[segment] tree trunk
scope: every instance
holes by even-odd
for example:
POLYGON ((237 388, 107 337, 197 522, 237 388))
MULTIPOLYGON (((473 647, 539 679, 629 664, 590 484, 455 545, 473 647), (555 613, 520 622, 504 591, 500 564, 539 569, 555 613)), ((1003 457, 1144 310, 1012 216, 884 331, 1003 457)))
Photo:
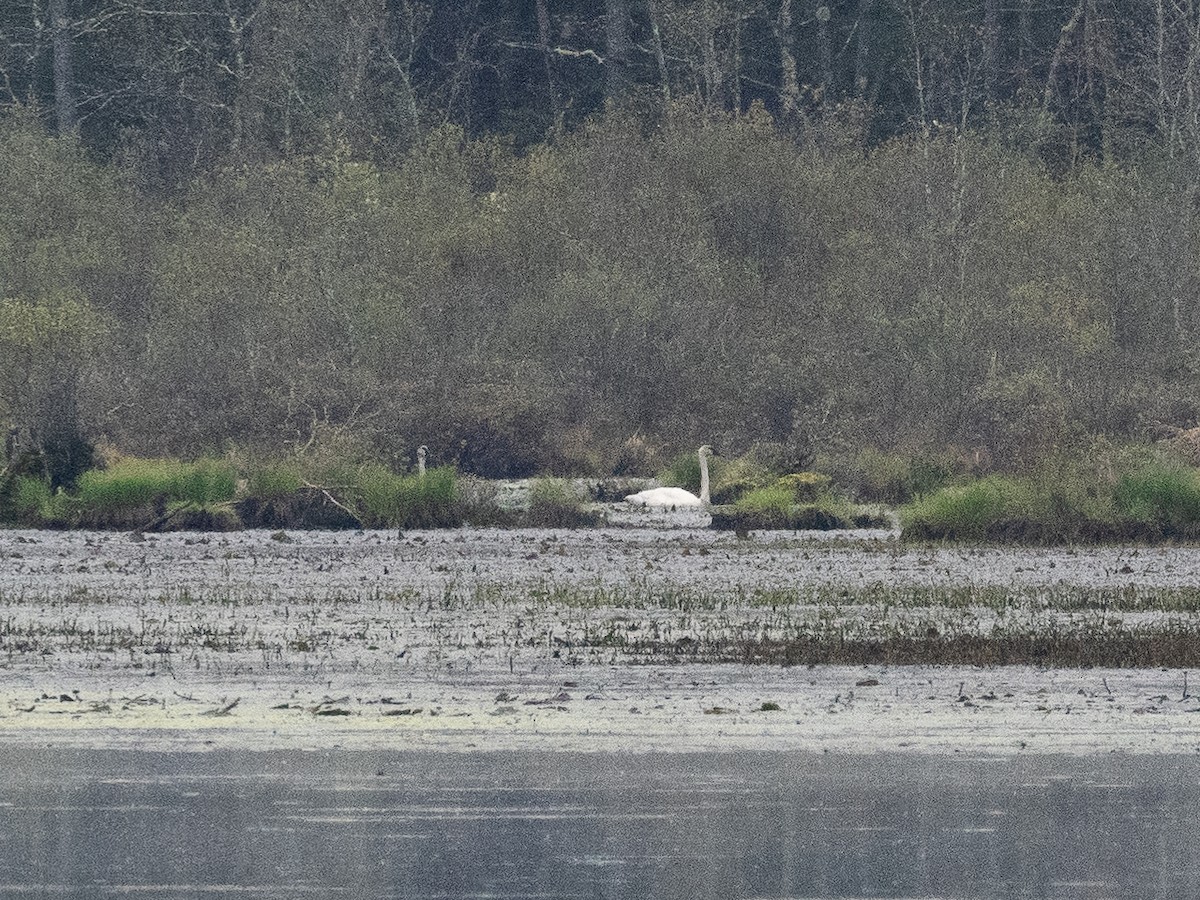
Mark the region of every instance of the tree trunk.
POLYGON ((383 47, 388 65, 401 81, 404 91, 406 112, 408 117, 411 134, 414 138, 420 132, 420 119, 416 91, 411 74, 418 41, 418 18, 412 4, 404 0, 396 10, 386 12, 380 28, 386 28, 387 32, 381 36, 380 43, 383 47))
POLYGON ((982 62, 985 103, 993 103, 996 99, 996 88, 999 71, 999 43, 1000 37, 999 6, 1000 0, 984 0, 984 8, 982 62))
POLYGON ((868 69, 871 59, 871 39, 872 35, 871 16, 871 10, 874 0, 859 0, 856 25, 857 33, 857 42, 855 66, 855 98, 862 101, 865 97, 869 80, 868 69))
POLYGON ((552 56, 550 49, 551 23, 546 0, 536 0, 536 12, 538 31, 538 45, 542 54, 547 83, 547 89, 551 105, 553 117, 557 120, 561 109, 561 103, 553 67, 552 56))
POLYGON ((1090 125, 1095 136, 1092 142, 1093 149, 1097 148, 1105 159, 1111 158, 1112 152, 1111 142, 1113 130, 1109 127, 1107 98, 1108 90, 1107 75, 1114 70, 1113 54, 1110 47, 1103 17, 1095 0, 1088 0, 1083 32, 1084 48, 1084 80, 1090 114, 1090 125))
POLYGON ((1048 121, 1050 107, 1053 100, 1059 71, 1066 49, 1074 38, 1075 32, 1084 14, 1084 0, 1079 0, 1069 20, 1062 27, 1051 58, 1047 74, 1042 103, 1042 117, 1044 121, 1048 121))
POLYGON ((71 23, 68 13, 68 0, 49 0, 48 13, 51 27, 53 50, 53 70, 56 122, 58 133, 63 135, 75 132, 78 126, 78 111, 75 88, 72 41, 70 31, 71 23))
POLYGON ((605 97, 610 102, 617 102, 622 98, 628 88, 629 22, 627 0, 605 0, 605 21, 606 43, 605 70, 605 97))
POLYGON ((656 64, 659 74, 661 85, 661 89, 664 99, 670 100, 671 94, 669 78, 656 3, 655 0, 646 0, 648 14, 652 37, 652 43, 656 64))
POLYGON ((375 49, 374 39, 386 14, 384 3, 370 2, 342 3, 345 19, 341 26, 341 51, 339 55, 336 99, 337 105, 334 121, 334 134, 340 146, 356 154, 362 152, 370 143, 365 104, 370 58, 375 49))
POLYGON ((257 14, 257 9, 244 19, 235 11, 231 0, 225 0, 226 26, 230 46, 228 70, 233 76, 233 99, 230 112, 231 120, 229 151, 236 155, 243 150, 247 130, 246 126, 249 113, 247 94, 249 87, 247 83, 247 62, 245 44, 245 31, 257 14))
POLYGON ((1017 65, 1020 75, 1017 89, 1029 89, 1033 86, 1032 69, 1032 62, 1035 55, 1035 47, 1032 35, 1032 8, 1036 0, 1022 0, 1018 13, 1017 42, 1017 65))
MULTIPOLYGON (((928 138, 930 134, 930 122, 927 109, 926 100, 924 74, 924 60, 921 41, 917 26, 919 19, 918 11, 913 8, 912 0, 908 0, 906 7, 907 17, 912 46, 912 60, 914 79, 914 85, 917 97, 920 127, 923 135, 928 138)), ((927 144, 922 151, 927 159, 928 153, 927 144)), ((928 184, 926 190, 927 197, 929 192, 928 184)), ((925 11, 922 5, 921 14, 925 11)))
POLYGON ((800 91, 796 60, 792 50, 791 40, 792 20, 792 0, 781 0, 775 29, 780 48, 780 58, 781 70, 779 94, 780 103, 785 121, 795 116, 799 111, 800 91))
POLYGON ((816 14, 818 35, 817 36, 820 58, 820 101, 823 108, 829 105, 829 93, 832 88, 832 53, 829 29, 829 22, 831 15, 831 8, 827 5, 823 4, 817 8, 816 14))
POLYGON ((733 30, 733 45, 732 50, 730 94, 731 107, 736 112, 740 112, 742 108, 741 76, 744 58, 742 18, 741 14, 735 10, 732 26, 733 30))
POLYGON ((716 12, 714 8, 714 0, 704 0, 700 23, 701 33, 700 37, 702 58, 702 70, 705 87, 706 103, 709 108, 716 108, 723 105, 723 76, 716 48, 716 12))

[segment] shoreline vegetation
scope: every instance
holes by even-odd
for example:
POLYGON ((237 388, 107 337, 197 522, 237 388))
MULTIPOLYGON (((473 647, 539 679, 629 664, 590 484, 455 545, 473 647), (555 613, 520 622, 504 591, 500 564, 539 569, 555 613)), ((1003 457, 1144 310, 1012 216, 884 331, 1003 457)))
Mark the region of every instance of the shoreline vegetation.
MULTIPOLYGON (((343 470, 334 477, 311 481, 297 469, 279 465, 244 474, 227 461, 208 458, 189 464, 178 460, 122 458, 107 468, 84 471, 74 489, 52 489, 47 479, 31 474, 0 474, 0 525, 146 532, 239 530, 243 528, 354 529, 377 528, 421 529, 458 527, 463 525, 558 528, 596 527, 607 523, 604 506, 656 482, 637 478, 530 478, 515 484, 517 496, 501 497, 501 483, 458 474, 449 466, 418 474, 396 474, 377 464, 343 470)), ((750 490, 744 497, 713 509, 713 528, 743 532, 750 529, 805 529, 828 530, 890 526, 891 520, 881 508, 856 505, 826 489, 816 492, 798 491, 785 483, 784 487, 750 490)))
MULTIPOLYGON (((681 454, 654 479, 619 476, 584 478, 539 477, 507 482, 460 474, 449 464, 400 474, 377 462, 254 459, 237 453, 191 460, 131 457, 106 447, 95 453, 96 464, 79 473, 72 484, 55 487, 39 453, 25 453, 0 470, 0 525, 135 531, 226 531, 246 528, 417 529, 477 526, 584 528, 607 524, 607 506, 653 483, 696 489, 700 479, 694 454, 681 454)), ((901 541, 1041 545, 1188 542, 1200 541, 1200 473, 1167 447, 1145 446, 1108 447, 1085 461, 1060 458, 1027 473, 977 475, 924 461, 865 450, 852 460, 813 459, 823 470, 782 473, 778 459, 759 451, 733 459, 713 458, 711 527, 744 536, 755 530, 836 530, 898 527, 901 541)))

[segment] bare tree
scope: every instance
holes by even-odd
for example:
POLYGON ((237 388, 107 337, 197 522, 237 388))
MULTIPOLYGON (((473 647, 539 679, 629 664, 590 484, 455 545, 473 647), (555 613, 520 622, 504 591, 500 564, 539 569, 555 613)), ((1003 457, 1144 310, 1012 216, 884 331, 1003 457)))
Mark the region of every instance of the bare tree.
POLYGON ((551 51, 551 22, 547 6, 547 0, 536 0, 536 10, 538 30, 538 43, 542 56, 546 76, 547 88, 553 113, 556 119, 561 111, 561 101, 554 71, 553 58, 551 51))
POLYGON ((67 0, 49 0, 48 13, 52 38, 55 111, 57 129, 60 134, 74 133, 78 126, 78 117, 74 65, 74 56, 71 31, 72 25, 67 0))
POLYGON ((984 98, 987 103, 995 102, 999 67, 1000 19, 1000 0, 984 0, 984 15, 982 31, 983 46, 981 66, 983 70, 984 98))
POLYGON ((671 95, 670 81, 666 60, 658 10, 655 0, 645 0, 651 33, 652 45, 663 97, 669 101, 671 95))
POLYGON ((618 101, 627 91, 629 84, 629 75, 628 70, 630 46, 629 28, 630 24, 627 0, 605 0, 605 34, 606 40, 605 63, 605 96, 608 101, 618 101))
POLYGON ((792 4, 793 0, 780 0, 779 10, 775 22, 775 33, 780 49, 780 76, 779 97, 784 119, 788 120, 799 112, 800 90, 796 59, 792 51, 792 4))
POLYGON ((820 99, 823 107, 829 106, 829 94, 832 89, 833 82, 832 65, 832 51, 830 29, 830 21, 832 17, 831 7, 827 3, 821 2, 816 9, 815 16, 817 23, 817 37, 820 59, 820 99))
POLYGON ((855 58, 855 77, 854 94, 855 98, 861 101, 866 97, 869 80, 868 70, 871 60, 871 45, 872 33, 871 14, 874 0, 859 0, 857 9, 855 26, 857 38, 857 44, 855 58))

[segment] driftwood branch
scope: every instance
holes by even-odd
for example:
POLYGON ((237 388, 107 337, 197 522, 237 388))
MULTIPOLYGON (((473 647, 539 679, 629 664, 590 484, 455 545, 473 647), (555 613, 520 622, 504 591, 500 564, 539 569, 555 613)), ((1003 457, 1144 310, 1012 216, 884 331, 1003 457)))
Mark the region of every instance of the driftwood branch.
POLYGON ((320 492, 325 499, 330 503, 343 511, 352 518, 359 527, 362 527, 362 517, 347 506, 336 499, 328 488, 318 485, 305 482, 305 487, 315 490, 320 492))

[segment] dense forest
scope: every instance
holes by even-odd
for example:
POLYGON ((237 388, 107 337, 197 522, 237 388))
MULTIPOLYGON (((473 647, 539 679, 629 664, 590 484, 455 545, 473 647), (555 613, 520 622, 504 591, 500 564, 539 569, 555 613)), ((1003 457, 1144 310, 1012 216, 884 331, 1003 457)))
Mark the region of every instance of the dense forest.
POLYGON ((433 460, 488 475, 645 469, 703 441, 730 455, 762 442, 793 449, 797 459, 877 448, 1015 471, 1096 440, 1140 439, 1200 422, 1200 4, 1189 0, 1014 0, 854 0, 825 4, 787 0, 429 0, 24 0, 0 9, 0 422, 41 443, 65 471, 99 441, 136 454, 341 453, 407 465, 417 444, 428 444, 433 460))

